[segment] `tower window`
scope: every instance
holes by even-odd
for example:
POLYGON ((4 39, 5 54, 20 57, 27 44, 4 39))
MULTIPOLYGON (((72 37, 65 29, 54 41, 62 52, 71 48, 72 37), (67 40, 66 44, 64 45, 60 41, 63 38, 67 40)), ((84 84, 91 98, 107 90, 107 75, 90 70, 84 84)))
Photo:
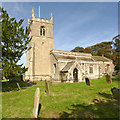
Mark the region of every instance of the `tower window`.
POLYGON ((43 29, 43 36, 45 36, 45 29, 43 29))
POLYGON ((42 26, 40 28, 40 34, 41 36, 45 36, 45 28, 46 27, 42 26))
POLYGON ((42 29, 40 29, 40 34, 42 37, 42 29))

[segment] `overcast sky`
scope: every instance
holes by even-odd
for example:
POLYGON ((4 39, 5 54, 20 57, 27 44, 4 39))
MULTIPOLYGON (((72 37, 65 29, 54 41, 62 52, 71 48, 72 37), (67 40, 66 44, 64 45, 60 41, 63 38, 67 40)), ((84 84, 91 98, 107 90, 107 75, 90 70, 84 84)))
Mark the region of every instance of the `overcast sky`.
MULTIPOLYGON (((31 20, 32 11, 32 7, 34 7, 35 15, 36 18, 39 17, 39 11, 38 7, 40 6, 40 17, 46 19, 50 19, 50 15, 52 11, 53 15, 53 22, 54 24, 53 29, 54 49, 64 50, 69 51, 73 49, 77 46, 86 47, 105 41, 111 41, 114 36, 118 34, 118 3, 116 2, 65 2, 23 2, 18 3, 16 2, 10 2, 12 3, 4 2, 6 3, 2 3, 2 7, 7 11, 10 17, 15 17, 17 20, 24 19, 23 25, 25 28, 28 24, 27 23, 29 17, 31 20)), ((24 54, 19 63, 24 63, 25 66, 25 54, 24 54)))

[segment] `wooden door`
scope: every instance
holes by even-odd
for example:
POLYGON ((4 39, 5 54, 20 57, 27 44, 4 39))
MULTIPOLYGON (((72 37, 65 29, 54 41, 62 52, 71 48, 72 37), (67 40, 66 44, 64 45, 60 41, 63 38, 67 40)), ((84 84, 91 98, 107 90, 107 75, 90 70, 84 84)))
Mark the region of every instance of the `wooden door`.
POLYGON ((73 71, 73 76, 74 82, 78 82, 78 71, 76 67, 73 71))

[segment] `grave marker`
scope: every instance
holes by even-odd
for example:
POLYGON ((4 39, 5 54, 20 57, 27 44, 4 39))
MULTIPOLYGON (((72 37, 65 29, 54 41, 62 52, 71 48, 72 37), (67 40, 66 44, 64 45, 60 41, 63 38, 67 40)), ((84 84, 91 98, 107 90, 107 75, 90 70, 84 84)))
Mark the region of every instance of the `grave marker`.
POLYGON ((106 82, 108 83, 112 83, 111 76, 107 74, 106 76, 105 74, 106 82))
POLYGON ((38 116, 39 103, 40 93, 40 91, 38 87, 35 92, 34 105, 33 111, 32 118, 37 118, 38 116))
POLYGON ((113 88, 111 88, 111 92, 112 92, 114 98, 118 100, 119 100, 120 93, 120 89, 119 89, 115 87, 113 88))
POLYGON ((49 85, 52 86, 52 77, 50 77, 50 80, 49 85))
POLYGON ((86 84, 86 85, 90 86, 90 82, 89 78, 85 78, 86 84))
POLYGON ((45 79, 45 81, 46 93, 49 94, 49 87, 47 81, 45 79))
POLYGON ((21 90, 19 83, 17 81, 18 90, 21 90))

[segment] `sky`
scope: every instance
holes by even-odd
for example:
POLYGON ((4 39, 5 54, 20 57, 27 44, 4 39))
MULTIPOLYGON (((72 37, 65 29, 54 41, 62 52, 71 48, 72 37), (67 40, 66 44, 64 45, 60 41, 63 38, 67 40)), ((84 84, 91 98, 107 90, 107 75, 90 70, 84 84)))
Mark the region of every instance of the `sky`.
MULTIPOLYGON (((4 2, 3 1, 2 6, 8 13, 10 17, 12 17, 16 18, 16 20, 24 19, 23 25, 24 27, 28 26, 28 18, 32 19, 31 18, 32 14, 32 7, 34 7, 35 18, 39 17, 39 5, 40 7, 40 18, 49 19, 50 21, 50 17, 51 11, 53 14, 53 41, 54 39, 53 48, 55 49, 69 51, 73 49, 78 46, 83 47, 88 47, 104 41, 111 41, 113 37, 117 35, 118 33, 118 3, 116 2, 4 2)), ((18 63, 19 64, 23 63, 25 66, 26 59, 26 55, 24 54, 21 59, 18 63)))

